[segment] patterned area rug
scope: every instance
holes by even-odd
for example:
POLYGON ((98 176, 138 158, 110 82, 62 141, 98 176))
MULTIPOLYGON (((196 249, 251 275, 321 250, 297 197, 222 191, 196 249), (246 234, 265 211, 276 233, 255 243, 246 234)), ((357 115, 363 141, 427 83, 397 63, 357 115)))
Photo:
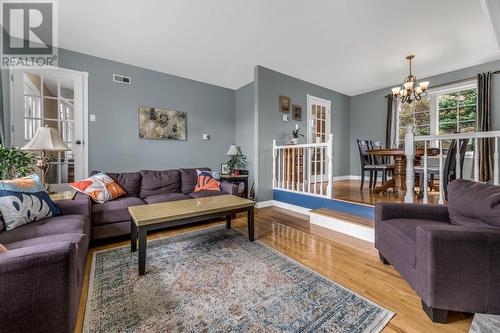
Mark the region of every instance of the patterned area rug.
POLYGON ((380 332, 394 314, 279 253, 257 241, 253 243, 249 242, 247 236, 234 229, 227 230, 222 226, 148 242, 146 274, 140 278, 137 273, 137 253, 131 253, 128 246, 94 253, 84 332, 380 332))

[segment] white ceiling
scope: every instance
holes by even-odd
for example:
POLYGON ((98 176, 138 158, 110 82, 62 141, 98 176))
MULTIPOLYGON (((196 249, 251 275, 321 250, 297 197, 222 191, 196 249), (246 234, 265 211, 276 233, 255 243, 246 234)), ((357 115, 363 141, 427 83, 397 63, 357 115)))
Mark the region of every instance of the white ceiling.
MULTIPOLYGON (((405 56, 411 53, 416 54, 414 69, 416 76, 421 78, 486 62, 500 58, 500 47, 494 32, 495 28, 486 14, 489 3, 499 0, 304 0, 152 0, 147 1, 127 0, 59 0, 59 45, 64 48, 121 62, 235 89, 253 80, 253 67, 260 65, 346 94, 353 95, 401 83, 407 72, 405 56)), ((498 15, 498 6, 489 15, 498 15)))

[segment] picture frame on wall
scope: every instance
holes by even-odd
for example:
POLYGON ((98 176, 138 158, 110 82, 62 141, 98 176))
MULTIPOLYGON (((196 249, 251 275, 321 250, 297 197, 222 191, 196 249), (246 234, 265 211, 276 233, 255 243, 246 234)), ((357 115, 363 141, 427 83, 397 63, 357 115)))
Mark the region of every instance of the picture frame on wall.
POLYGON ((142 139, 165 140, 174 140, 187 141, 187 113, 185 112, 155 107, 139 107, 138 112, 139 138, 142 139))
POLYGON ((222 163, 221 166, 221 175, 227 175, 229 174, 228 169, 227 163, 222 163))
POLYGON ((288 113, 290 112, 291 104, 291 98, 287 96, 282 96, 279 96, 279 100, 280 112, 288 113))
POLYGON ((302 106, 300 105, 292 105, 292 116, 293 120, 298 121, 302 121, 302 106))

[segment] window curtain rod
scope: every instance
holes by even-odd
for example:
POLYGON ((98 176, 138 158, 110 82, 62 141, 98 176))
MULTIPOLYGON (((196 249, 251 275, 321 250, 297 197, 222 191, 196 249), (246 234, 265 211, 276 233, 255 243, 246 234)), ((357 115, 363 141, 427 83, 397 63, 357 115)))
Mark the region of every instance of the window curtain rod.
MULTIPOLYGON (((429 89, 437 88, 443 86, 464 82, 474 79, 477 79, 477 75, 470 77, 453 81, 440 84, 431 86, 429 86, 429 89)), ((500 70, 496 70, 498 71, 490 72, 493 74, 500 74, 500 70)))

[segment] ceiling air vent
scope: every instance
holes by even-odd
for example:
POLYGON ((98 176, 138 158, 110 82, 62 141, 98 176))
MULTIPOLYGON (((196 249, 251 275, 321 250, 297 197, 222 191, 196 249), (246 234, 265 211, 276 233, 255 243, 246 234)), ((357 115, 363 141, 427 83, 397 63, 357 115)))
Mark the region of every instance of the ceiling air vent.
POLYGON ((131 84, 131 77, 126 76, 119 74, 113 74, 113 81, 116 82, 126 84, 131 84))

